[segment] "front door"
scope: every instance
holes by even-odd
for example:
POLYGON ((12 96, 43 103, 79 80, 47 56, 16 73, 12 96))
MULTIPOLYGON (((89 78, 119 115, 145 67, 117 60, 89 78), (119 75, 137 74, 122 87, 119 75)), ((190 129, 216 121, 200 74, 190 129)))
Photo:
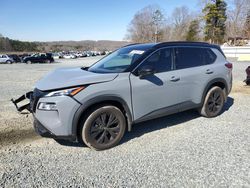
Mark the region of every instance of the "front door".
POLYGON ((179 71, 175 71, 173 65, 173 54, 174 50, 171 48, 164 48, 156 51, 149 57, 136 69, 135 73, 139 70, 146 66, 150 66, 154 68, 156 72, 155 74, 151 75, 141 78, 137 75, 131 73, 130 77, 132 98, 133 111, 134 115, 134 120, 137 121, 148 119, 159 116, 163 113, 167 113, 168 110, 172 111, 178 109, 178 104, 181 103, 180 96, 185 94, 180 83, 180 78, 179 71))

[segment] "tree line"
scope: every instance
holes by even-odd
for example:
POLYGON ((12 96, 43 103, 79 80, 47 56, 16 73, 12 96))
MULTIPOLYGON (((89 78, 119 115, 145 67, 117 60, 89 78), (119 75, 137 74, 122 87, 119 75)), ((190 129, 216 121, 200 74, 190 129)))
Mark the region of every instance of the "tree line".
POLYGON ((225 0, 202 0, 199 5, 201 11, 197 10, 194 12, 190 11, 186 6, 176 7, 170 15, 167 17, 162 8, 154 5, 150 5, 137 12, 134 16, 128 27, 127 32, 126 39, 132 42, 138 43, 169 41, 206 41, 212 43, 221 44, 225 42, 230 38, 234 44, 237 39, 250 39, 250 0, 232 0, 229 6, 225 0))
POLYGON ((39 51, 39 43, 35 42, 25 42, 17 40, 13 40, 6 37, 4 37, 0 35, 0 51, 5 52, 11 51, 22 52, 27 51, 25 52, 35 51, 39 51))

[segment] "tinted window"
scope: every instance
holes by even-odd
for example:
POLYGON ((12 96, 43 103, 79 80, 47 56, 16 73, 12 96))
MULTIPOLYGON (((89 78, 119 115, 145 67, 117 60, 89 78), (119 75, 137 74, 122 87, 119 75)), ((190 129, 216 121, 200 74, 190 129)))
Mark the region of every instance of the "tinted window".
POLYGON ((172 60, 171 51, 173 51, 169 48, 165 48, 167 49, 162 49, 157 51, 144 61, 142 65, 140 67, 147 65, 153 66, 155 68, 156 72, 163 72, 170 71, 172 66, 172 60))
POLYGON ((192 67, 200 66, 210 64, 214 62, 216 58, 216 56, 212 50, 208 48, 204 48, 186 47, 178 47, 180 48, 175 48, 175 68, 178 69, 182 69, 192 67))
POLYGON ((124 47, 117 50, 100 60, 89 68, 88 71, 100 73, 112 73, 110 72, 118 73, 126 71, 131 65, 133 65, 136 60, 149 49, 156 44, 139 44, 137 45, 133 45, 124 47))

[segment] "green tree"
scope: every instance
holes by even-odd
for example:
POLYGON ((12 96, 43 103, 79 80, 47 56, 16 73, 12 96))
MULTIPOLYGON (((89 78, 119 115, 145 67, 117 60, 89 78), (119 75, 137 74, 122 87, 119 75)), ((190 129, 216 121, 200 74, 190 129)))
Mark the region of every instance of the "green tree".
POLYGON ((205 40, 207 40, 213 43, 221 44, 224 40, 224 39, 226 32, 226 23, 225 25, 227 18, 226 13, 227 5, 225 1, 223 0, 212 0, 212 2, 207 4, 203 10, 204 15, 205 14, 204 18, 205 22, 204 32, 205 36, 205 40))
POLYGON ((186 36, 186 40, 189 41, 199 41, 199 35, 198 37, 199 33, 199 22, 198 20, 194 20, 192 21, 191 22, 186 36))

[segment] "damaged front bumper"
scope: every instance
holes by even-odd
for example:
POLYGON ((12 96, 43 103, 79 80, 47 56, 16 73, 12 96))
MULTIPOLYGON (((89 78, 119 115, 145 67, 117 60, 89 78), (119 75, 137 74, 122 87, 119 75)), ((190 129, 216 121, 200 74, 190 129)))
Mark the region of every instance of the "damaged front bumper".
POLYGON ((42 136, 51 138, 69 140, 73 141, 77 140, 76 133, 73 132, 72 125, 74 115, 77 110, 80 106, 80 103, 75 100, 71 97, 67 96, 63 96, 45 97, 49 92, 40 90, 35 88, 34 91, 29 92, 23 95, 17 99, 10 99, 15 106, 18 112, 22 112, 27 110, 28 112, 32 113, 34 120, 34 127, 37 133, 42 136), (40 108, 42 104, 55 104, 56 108, 49 110, 40 108), (21 106, 25 101, 25 100, 29 101, 25 105, 21 106))
POLYGON ((18 112, 22 112, 22 111, 26 110, 32 113, 31 103, 30 102, 26 104, 22 106, 19 107, 18 104, 19 103, 22 101, 26 100, 27 98, 30 101, 32 100, 33 96, 33 91, 29 91, 31 92, 28 92, 17 99, 15 100, 12 98, 11 100, 12 102, 15 106, 18 112))
POLYGON ((38 102, 40 98, 44 97, 48 92, 44 92, 39 90, 36 88, 32 91, 28 92, 17 99, 11 99, 12 102, 15 106, 18 112, 22 112, 22 111, 26 110, 31 113, 35 113, 36 111, 36 107, 38 102), (27 104, 20 106, 18 104, 23 101, 25 101, 26 100, 30 101, 27 104))

